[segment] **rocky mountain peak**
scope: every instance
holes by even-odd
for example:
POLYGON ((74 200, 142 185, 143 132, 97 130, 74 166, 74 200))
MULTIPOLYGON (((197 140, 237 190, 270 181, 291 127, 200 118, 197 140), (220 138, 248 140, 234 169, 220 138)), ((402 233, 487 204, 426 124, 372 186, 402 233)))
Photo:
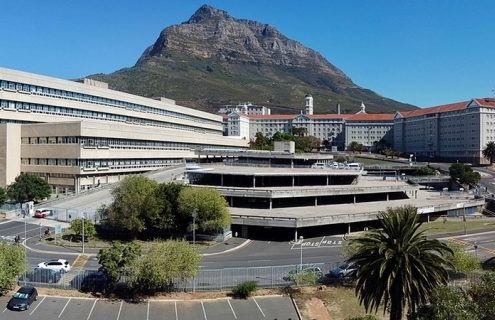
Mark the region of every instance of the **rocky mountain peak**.
POLYGON ((214 19, 223 19, 228 20, 233 18, 227 13, 227 12, 213 7, 205 4, 206 5, 201 6, 190 18, 185 24, 189 24, 202 23, 202 22, 214 19))

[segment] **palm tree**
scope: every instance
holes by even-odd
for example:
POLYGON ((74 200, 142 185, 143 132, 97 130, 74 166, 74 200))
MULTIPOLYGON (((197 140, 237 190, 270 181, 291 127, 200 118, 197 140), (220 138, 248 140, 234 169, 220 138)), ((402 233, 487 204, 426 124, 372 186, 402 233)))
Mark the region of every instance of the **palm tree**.
POLYGON ((350 245, 353 249, 353 253, 348 261, 356 265, 356 294, 367 311, 372 311, 376 313, 380 305, 384 306, 384 311, 390 311, 390 320, 401 320, 405 310, 415 311, 417 307, 427 302, 434 289, 438 286, 447 282, 448 278, 446 267, 453 267, 448 259, 452 252, 447 245, 435 239, 427 239, 423 231, 419 231, 420 223, 416 208, 409 206, 390 208, 379 214, 381 229, 373 229, 360 236, 350 239, 350 245))
POLYGON ((493 161, 495 157, 495 142, 491 141, 489 142, 488 142, 485 148, 485 149, 482 150, 482 154, 484 158, 488 159, 490 162, 490 167, 493 163, 493 161))

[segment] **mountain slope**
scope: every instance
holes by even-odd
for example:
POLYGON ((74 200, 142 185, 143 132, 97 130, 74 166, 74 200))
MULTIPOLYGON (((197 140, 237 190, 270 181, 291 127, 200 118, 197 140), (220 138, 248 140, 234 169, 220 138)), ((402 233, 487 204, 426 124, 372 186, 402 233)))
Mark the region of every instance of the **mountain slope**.
POLYGON ((315 113, 336 113, 336 105, 340 103, 342 112, 357 112, 362 101, 366 104, 368 112, 393 112, 399 110, 408 110, 415 107, 380 96, 370 90, 359 87, 339 69, 331 64, 317 52, 304 46, 298 42, 287 38, 272 26, 253 21, 233 18, 226 12, 204 4, 187 22, 168 27, 162 31, 155 43, 144 51, 135 66, 117 71, 108 75, 100 74, 89 77, 108 82, 111 88, 149 97, 162 96, 176 100, 179 104, 207 111, 216 112, 220 105, 241 102, 250 102, 271 107, 274 113, 298 113, 302 107, 304 94, 310 93, 314 96, 315 113))

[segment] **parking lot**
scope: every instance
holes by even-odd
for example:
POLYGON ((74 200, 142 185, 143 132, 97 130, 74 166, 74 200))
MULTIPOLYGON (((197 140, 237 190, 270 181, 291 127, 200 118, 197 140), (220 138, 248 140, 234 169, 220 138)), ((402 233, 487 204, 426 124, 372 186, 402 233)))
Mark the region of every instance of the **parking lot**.
MULTIPOLYGON (((97 320, 101 319, 112 320, 146 320, 165 319, 188 320, 225 320, 229 319, 240 320, 244 319, 248 320, 264 319, 295 320, 299 318, 295 308, 290 298, 285 296, 268 296, 252 297, 245 300, 239 299, 185 300, 153 300, 136 303, 124 302, 120 300, 113 301, 102 299, 78 298, 39 296, 37 301, 32 304, 28 311, 11 311, 5 307, 0 314, 0 319, 11 320, 32 318, 33 319, 97 320)), ((10 296, 0 297, 0 304, 6 306, 10 296)))

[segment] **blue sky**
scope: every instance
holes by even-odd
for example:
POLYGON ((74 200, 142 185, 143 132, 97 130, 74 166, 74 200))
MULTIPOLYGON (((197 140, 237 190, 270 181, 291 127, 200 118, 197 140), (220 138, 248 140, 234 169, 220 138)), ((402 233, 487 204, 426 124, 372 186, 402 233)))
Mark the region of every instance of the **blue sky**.
POLYGON ((96 73, 110 73, 122 68, 133 66, 145 49, 154 42, 165 27, 187 21, 201 5, 206 4, 227 11, 232 17, 252 20, 272 25, 285 35, 321 53, 326 59, 344 72, 357 84, 392 99, 422 107, 426 107, 495 95, 495 0, 426 0, 422 1, 364 0, 309 0, 305 1, 287 0, 212 0, 208 1, 184 0, 47 0, 3 1, 0 7, 0 66, 66 79, 77 78, 96 73))

